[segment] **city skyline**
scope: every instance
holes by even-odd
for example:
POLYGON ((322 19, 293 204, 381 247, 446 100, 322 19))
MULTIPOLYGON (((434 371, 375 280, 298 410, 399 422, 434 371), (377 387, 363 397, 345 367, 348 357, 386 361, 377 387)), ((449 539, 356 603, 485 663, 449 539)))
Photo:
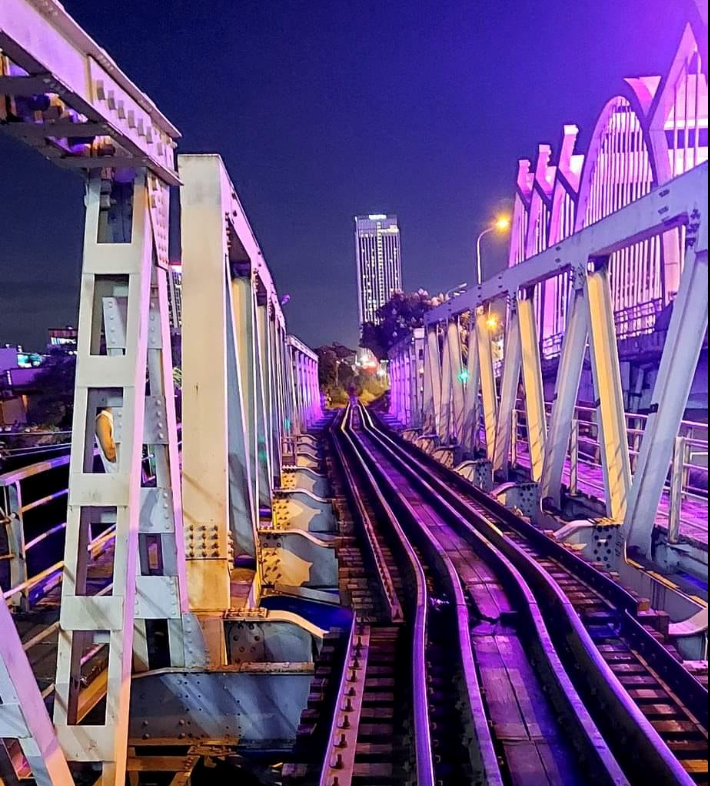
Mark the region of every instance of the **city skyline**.
POLYGON ((401 233, 397 214, 374 213, 355 217, 355 232, 359 329, 366 322, 378 323, 377 311, 391 298, 393 293, 402 289, 402 252, 401 233))
MULTIPOLYGON (((126 0, 118 17, 90 0, 65 0, 65 6, 181 130, 180 151, 222 151, 280 289, 292 296, 287 312, 293 331, 313 346, 335 340, 350 345, 357 339, 357 302, 353 294, 352 217, 374 208, 393 206, 406 221, 406 274, 411 286, 437 292, 473 280, 475 235, 501 210, 509 210, 518 157, 533 153, 542 138, 557 148, 561 123, 577 121, 583 144, 612 88, 622 90, 627 74, 666 72, 686 20, 697 13, 691 0, 670 5, 660 0, 626 0, 623 4, 582 0, 572 11, 566 0, 554 0, 544 13, 534 0, 522 0, 513 16, 504 6, 483 10, 466 3, 395 2, 373 6, 371 14, 361 14, 355 6, 315 4, 216 3, 220 11, 195 23, 199 12, 176 8, 168 37, 161 5, 126 0), (596 68, 569 67, 578 51, 594 47, 596 68), (225 86, 242 112, 224 112, 225 86), (198 45, 202 55, 197 69, 187 53, 198 45), (534 74, 523 66, 541 50, 534 74), (186 102, 173 89, 177 82, 193 100, 186 102), (392 46, 392 29, 402 30, 397 48, 392 46), (626 34, 626 24, 633 24, 633 41, 626 34), (546 100, 541 100, 538 85, 545 85, 546 100), (144 58, 149 36, 152 56, 144 58), (429 32, 421 38, 423 19, 429 32), (219 81, 204 77, 219 72, 219 81)), ((47 326, 76 323, 83 236, 83 179, 63 171, 14 140, 0 135, 0 158, 5 166, 0 184, 1 249, 0 332, 4 339, 39 347, 47 326)), ((508 243, 491 239, 485 249, 485 270, 504 268, 508 243)), ((178 231, 173 229, 172 257, 179 258, 178 231)))

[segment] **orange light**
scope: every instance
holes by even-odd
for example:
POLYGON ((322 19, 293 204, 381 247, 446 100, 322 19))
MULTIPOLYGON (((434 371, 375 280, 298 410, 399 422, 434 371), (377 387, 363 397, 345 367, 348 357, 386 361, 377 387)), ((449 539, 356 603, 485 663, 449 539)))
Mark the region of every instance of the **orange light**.
POLYGON ((501 216, 496 219, 494 226, 497 230, 503 232, 508 230, 511 226, 511 221, 510 217, 506 216, 501 216))
POLYGON ((493 332, 498 328, 499 324, 497 317, 494 315, 492 315, 487 318, 486 323, 487 326, 490 331, 493 332))

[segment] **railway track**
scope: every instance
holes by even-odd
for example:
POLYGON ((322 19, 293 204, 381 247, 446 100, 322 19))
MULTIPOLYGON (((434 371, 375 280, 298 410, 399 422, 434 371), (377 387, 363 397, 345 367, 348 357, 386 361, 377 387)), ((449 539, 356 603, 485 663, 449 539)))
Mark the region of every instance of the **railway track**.
POLYGON ((336 424, 334 439, 347 484, 350 508, 365 525, 370 561, 385 568, 385 580, 370 589, 386 597, 390 585, 401 600, 402 621, 393 626, 391 616, 354 625, 351 650, 346 663, 320 786, 408 784, 416 785, 564 786, 628 783, 585 710, 557 658, 532 595, 511 565, 501 558, 493 568, 432 504, 366 434, 359 409, 350 408, 336 424), (351 721, 342 707, 353 709, 351 721))
MULTIPOLYGON (((431 500, 439 511, 448 511, 459 535, 468 540, 477 535, 486 539, 518 572, 531 589, 553 637, 554 644, 581 697, 632 784, 708 784, 707 689, 683 668, 678 656, 665 640, 662 618, 646 614, 645 606, 594 566, 561 546, 413 445, 377 426, 369 414, 361 410, 365 436, 381 465, 394 465, 416 491, 431 500)), ((465 584, 469 561, 460 559, 458 569, 465 584)))

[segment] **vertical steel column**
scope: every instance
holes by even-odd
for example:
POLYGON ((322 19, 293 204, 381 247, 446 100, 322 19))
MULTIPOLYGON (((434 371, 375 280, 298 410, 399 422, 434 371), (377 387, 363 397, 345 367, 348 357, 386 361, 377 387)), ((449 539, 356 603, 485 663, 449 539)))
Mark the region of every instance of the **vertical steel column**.
POLYGON ((479 397, 481 386, 481 379, 477 330, 475 314, 471 313, 469 323, 468 357, 467 366, 467 378, 465 388, 463 428, 463 443, 468 450, 475 453, 479 438, 480 417, 479 404, 479 397))
POLYGON ((509 470, 513 424, 513 414, 515 410, 520 380, 521 356, 521 337, 519 325, 517 302, 516 298, 509 298, 508 307, 508 317, 506 330, 504 363, 502 377, 500 406, 498 415, 493 467, 494 473, 501 473, 506 480, 509 470))
POLYGON ((281 371, 281 360, 279 352, 279 343, 280 327, 274 313, 274 307, 271 303, 268 331, 268 337, 271 362, 271 425, 272 436, 271 447, 273 474, 275 487, 280 489, 282 476, 282 461, 281 448, 283 436, 283 383, 281 371))
POLYGON ((630 456, 621 376, 612 299, 609 281, 609 258, 596 258, 589 261, 587 279, 587 293, 589 305, 590 343, 593 372, 598 399, 597 404, 608 515, 614 520, 623 522, 628 505, 631 482, 630 456))
POLYGON ((168 292, 169 260, 169 193, 167 188, 153 176, 148 175, 151 223, 154 241, 155 265, 152 271, 147 354, 147 372, 149 392, 145 406, 144 442, 155 466, 155 487, 141 489, 140 537, 145 546, 149 538, 156 542, 158 552, 158 566, 149 564, 147 547, 142 549, 137 578, 136 616, 141 621, 136 628, 145 644, 142 654, 142 665, 148 669, 148 646, 145 620, 167 619, 169 653, 171 666, 178 667, 185 664, 182 615, 189 611, 179 449, 173 371, 168 292))
POLYGON ((407 415, 406 396, 406 356, 407 348, 403 347, 399 357, 399 384, 398 397, 399 419, 402 424, 406 426, 407 415))
POLYGON ((267 507, 271 508, 271 494, 274 482, 273 461, 273 367, 271 354, 270 327, 270 307, 267 297, 260 292, 257 297, 256 314, 258 349, 259 388, 261 395, 259 453, 260 463, 264 466, 262 476, 269 491, 267 507))
POLYGON ((707 220, 704 216, 702 231, 697 246, 689 251, 675 303, 652 401, 652 413, 646 426, 631 493, 625 528, 628 532, 628 544, 650 557, 656 514, 662 495, 677 436, 687 403, 708 326, 708 269, 707 220))
POLYGON ((413 424, 414 400, 414 393, 415 395, 412 367, 413 369, 413 361, 412 357, 413 351, 413 342, 407 345, 405 358, 404 379, 405 424, 407 428, 411 428, 413 424))
POLYGON ((123 786, 125 778, 135 615, 142 476, 141 471, 145 414, 147 357, 151 290, 155 251, 151 228, 151 206, 146 172, 138 171, 131 185, 103 179, 98 172, 89 178, 77 354, 76 391, 69 484, 69 495, 58 649, 54 721, 60 743, 69 761, 92 761, 101 765, 102 786, 123 786), (116 522, 112 595, 92 596, 87 582, 89 525, 101 510, 108 510, 116 522), (106 707, 103 722, 81 726, 78 710, 81 681, 81 659, 87 648, 100 642, 109 645, 106 707), (97 414, 109 406, 113 412, 117 447, 116 471, 110 474, 94 474, 94 443, 97 414), (105 296, 126 305, 125 323, 121 317, 113 325, 102 326, 105 296), (124 352, 107 353, 108 343, 125 346, 124 352), (116 229, 130 227, 130 233, 114 234, 116 229), (125 328, 125 341, 117 332, 125 328))
POLYGON ((270 507, 269 481, 267 468, 259 453, 263 445, 263 414, 258 413, 262 403, 260 374, 258 367, 258 333, 256 325, 256 308, 253 271, 245 275, 238 275, 232 279, 232 296, 234 308, 235 332, 244 399, 245 421, 247 425, 247 444, 253 496, 259 507, 270 507))
MULTIPOLYGON (((228 505, 230 530, 235 555, 255 556, 258 548, 258 531, 259 518, 258 501, 255 494, 254 469, 250 450, 248 421, 246 413, 248 405, 244 398, 244 387, 238 347, 239 343, 231 273, 226 273, 226 322, 224 331, 227 338, 227 410, 228 440, 227 459, 229 490, 228 505)), ((201 442, 207 442, 203 431, 198 438, 201 442)), ((221 422, 217 421, 218 429, 221 422)), ((205 449, 209 448, 209 441, 205 449)))
POLYGON ((542 478, 545 455, 547 432, 546 414, 539 342, 535 315, 533 291, 520 291, 518 301, 518 321, 519 325, 527 426, 529 452, 532 480, 539 483, 542 478))
POLYGON ((246 437, 241 368, 239 363, 236 319, 228 257, 230 244, 224 218, 231 201, 231 191, 221 159, 217 156, 185 156, 178 158, 183 181, 182 206, 183 296, 183 481, 190 605, 195 611, 224 612, 230 608, 230 536, 238 553, 254 553, 255 522, 250 470, 251 455, 246 437))
POLYGON ((446 445, 450 444, 452 429, 452 409, 453 387, 451 355, 451 348, 448 339, 448 327, 449 323, 447 322, 444 329, 443 344, 443 352, 441 364, 441 406, 438 421, 438 435, 441 443, 446 445))
POLYGON ((424 432, 429 435, 439 432, 439 419, 441 407, 441 368, 438 333, 438 326, 426 327, 424 394, 423 410, 424 414, 424 432))
POLYGON ((463 439, 463 427, 465 396, 465 390, 462 369, 462 359, 461 344, 458 317, 448 323, 446 338, 448 349, 450 368, 451 390, 449 437, 452 441, 461 444, 463 439))
POLYGON ((563 476, 568 454, 568 450, 586 352, 589 332, 589 322, 588 307, 584 285, 584 271, 579 269, 573 273, 573 286, 567 313, 567 322, 559 364, 552 412, 546 448, 542 479, 541 500, 549 499, 559 508, 561 504, 561 493, 563 476))
POLYGON ((268 358, 268 349, 262 346, 262 334, 265 338, 263 330, 268 319, 268 312, 263 311, 266 307, 258 303, 257 298, 259 284, 253 277, 252 303, 253 325, 253 356, 256 386, 256 434, 257 442, 255 458, 259 482, 259 494, 258 498, 260 508, 271 509, 272 505, 273 479, 271 464, 270 442, 271 438, 270 423, 267 410, 268 380, 269 369, 268 358))
POLYGON ((488 459, 493 462, 495 450, 498 416, 498 399, 494 369, 492 343, 491 334, 487 323, 488 319, 485 308, 480 308, 476 316, 476 330, 479 364, 479 370, 481 381, 484 423, 486 434, 486 446, 488 459))
POLYGON ((390 413, 395 419, 399 419, 400 392, 398 378, 398 359, 396 355, 390 361, 390 413))
POLYGON ((423 328, 419 328, 414 331, 414 370, 413 368, 415 397, 416 399, 414 421, 413 425, 419 428, 424 428, 424 381, 426 376, 424 359, 425 351, 425 332, 423 328))

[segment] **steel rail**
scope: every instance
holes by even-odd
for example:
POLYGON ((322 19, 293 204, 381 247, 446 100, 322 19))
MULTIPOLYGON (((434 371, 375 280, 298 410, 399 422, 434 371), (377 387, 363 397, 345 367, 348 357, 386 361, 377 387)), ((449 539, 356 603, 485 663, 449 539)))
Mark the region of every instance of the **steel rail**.
MULTIPOLYGON (((413 705, 412 717, 413 721, 416 786, 435 786, 434 763, 434 754, 430 732, 431 727, 429 709, 427 677, 426 642, 430 601, 425 572, 413 548, 403 532, 393 511, 380 491, 371 472, 350 435, 348 425, 352 416, 352 408, 349 407, 337 429, 338 435, 351 459, 362 475, 372 496, 402 547, 413 581, 413 596, 407 606, 407 620, 411 630, 412 673, 411 682, 413 705)), ((339 781, 344 786, 347 782, 343 774, 339 781)), ((334 781, 320 781, 330 786, 334 781)), ((330 762, 326 759, 326 768, 330 762)))
MULTIPOLYGON (((394 465, 411 483, 441 516, 453 533, 458 534, 483 561, 492 566, 518 611, 526 621, 525 629, 530 633, 525 645, 540 681, 551 700, 555 711, 564 721, 565 731, 575 744, 576 752, 594 784, 617 786, 629 783, 622 770, 586 709, 564 668, 552 641, 538 604, 531 589, 522 575, 491 541, 472 531, 451 506, 447 505, 427 483, 425 477, 393 451, 378 437, 368 413, 363 410, 363 420, 369 424, 364 427, 368 436, 394 465)), ((408 518, 427 538, 434 539, 427 526, 420 521, 413 510, 408 518)), ((461 585, 450 557, 444 553, 441 558, 448 562, 456 583, 461 585)), ((382 479, 389 483, 392 494, 402 494, 383 471, 382 479)), ((470 635, 466 644, 473 663, 473 652, 470 635)), ((486 721, 486 711, 482 708, 481 720, 486 721)), ((378 461, 377 455, 371 454, 373 461, 378 461)), ((401 506, 409 506, 405 499, 401 506)), ((468 619, 468 608, 464 608, 468 619)))
POLYGON ((360 717, 360 704, 352 699, 360 699, 360 692, 353 696, 358 688, 351 689, 351 676, 354 672, 349 667, 354 663, 359 624, 356 615, 353 614, 350 628, 341 678, 335 704, 331 728, 326 748, 323 766, 319 781, 319 786, 332 786, 340 780, 338 776, 341 771, 352 771, 354 755, 354 746, 348 738, 354 724, 356 735, 360 717), (348 756, 348 765, 344 760, 344 756, 348 756))
MULTIPOLYGON (((352 469, 346 458, 344 449, 339 439, 335 436, 335 432, 331 429, 331 441, 341 468, 345 476, 345 487, 351 509, 356 515, 357 520, 364 536, 364 543, 376 567, 382 593, 388 608, 389 621, 393 623, 399 623, 404 621, 404 612, 396 591, 392 577, 373 526, 361 496, 357 491, 356 480, 352 469)), ((335 425, 335 430, 339 432, 343 439, 348 439, 345 429, 347 419, 350 411, 344 413, 339 423, 335 425)))
MULTIPOLYGON (((544 542, 548 552, 554 551, 556 559, 573 575, 591 579, 590 586, 604 588, 607 597, 627 620, 633 620, 638 613, 638 601, 609 577, 605 576, 580 557, 572 554, 509 510, 415 447, 375 426, 371 420, 371 427, 400 459, 418 483, 428 483, 438 496, 461 515, 468 530, 481 532, 495 544, 521 572, 530 584, 553 629, 559 630, 564 644, 578 664, 577 676, 589 685, 588 696, 596 696, 597 706, 593 715, 596 720, 614 718, 616 728, 624 730, 628 744, 622 747, 619 737, 608 739, 609 745, 626 769, 633 783, 646 784, 651 777, 655 783, 691 785, 694 781, 605 661, 575 609, 558 584, 505 530, 516 530, 536 546, 544 542), (644 773, 628 772, 631 751, 644 758, 644 773), (466 497, 478 504, 484 511, 476 511, 466 497)), ((699 709, 704 700, 707 718, 707 691, 664 649, 641 627, 637 625, 634 631, 637 638, 644 633, 648 650, 654 657, 661 657, 659 650, 665 652, 662 667, 656 670, 672 680, 677 691, 694 686, 696 695, 690 710, 699 709)))
POLYGON ((639 600, 622 586, 610 575, 599 570, 582 556, 556 541, 492 497, 474 486, 454 470, 444 466, 413 444, 390 432, 385 436, 411 459, 427 467, 429 472, 434 472, 443 493, 447 495, 452 505, 474 525, 480 523, 487 524, 471 506, 480 506, 487 515, 502 523, 513 533, 538 550, 540 554, 555 560, 568 574, 582 581, 623 614, 622 621, 630 636, 644 651, 672 689, 708 729, 708 690, 674 656, 643 628, 644 634, 639 633, 639 600))
MULTIPOLYGON (((437 573, 445 585, 449 596, 453 599, 456 615, 456 633, 461 661, 464 690, 463 702, 467 706, 468 726, 474 731, 475 747, 469 748, 475 779, 474 783, 489 786, 501 786, 504 782, 488 723, 482 695, 482 689, 477 676, 473 655, 468 608, 462 587, 453 565, 426 527, 421 527, 416 513, 409 503, 398 495, 379 465, 378 461, 360 440, 356 446, 369 465, 379 488, 389 488, 391 504, 397 507, 401 520, 407 520, 410 527, 416 527, 424 540, 423 546, 428 555, 429 563, 437 563, 437 573)), ((412 538, 406 534, 407 540, 412 538)))

